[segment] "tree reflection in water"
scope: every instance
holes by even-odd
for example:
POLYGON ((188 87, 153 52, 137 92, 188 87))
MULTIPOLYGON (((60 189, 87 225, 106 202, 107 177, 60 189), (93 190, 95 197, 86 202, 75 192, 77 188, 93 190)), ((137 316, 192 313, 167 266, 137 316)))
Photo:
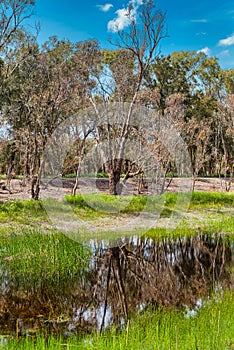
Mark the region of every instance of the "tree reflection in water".
POLYGON ((200 235, 190 238, 163 239, 157 242, 149 238, 132 237, 124 240, 117 247, 109 248, 104 251, 97 246, 95 255, 98 259, 95 269, 99 273, 94 294, 97 304, 104 301, 105 305, 102 324, 103 329, 106 308, 108 304, 112 311, 112 323, 119 324, 122 316, 128 318, 130 312, 145 309, 154 306, 162 306, 166 307, 173 306, 179 307, 183 305, 194 306, 198 298, 208 295, 217 283, 222 283, 230 287, 231 279, 229 266, 233 263, 233 247, 219 235, 209 236, 200 235))
POLYGON ((198 299, 209 295, 218 284, 228 288, 233 288, 233 278, 232 271, 234 256, 234 246, 228 238, 218 234, 169 239, 167 238, 157 241, 150 238, 135 236, 121 239, 115 247, 106 245, 103 241, 94 241, 90 242, 93 253, 89 266, 79 274, 72 281, 68 280, 66 284, 56 289, 42 283, 39 288, 26 289, 16 283, 10 271, 2 275, 0 287, 0 326, 3 332, 16 331, 19 335, 30 329, 40 329, 46 332, 64 333, 90 332, 96 329, 103 330, 106 326, 113 325, 119 327, 133 314, 154 307, 181 307, 188 306, 193 307, 198 299))

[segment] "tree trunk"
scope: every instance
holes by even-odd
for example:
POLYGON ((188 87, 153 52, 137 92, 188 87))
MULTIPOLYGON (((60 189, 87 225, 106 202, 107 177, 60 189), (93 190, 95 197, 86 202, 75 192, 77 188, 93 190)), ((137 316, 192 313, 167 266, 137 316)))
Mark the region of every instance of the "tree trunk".
POLYGON ((40 186, 41 179, 42 173, 42 169, 44 165, 44 161, 43 160, 39 167, 38 174, 39 175, 32 175, 31 188, 31 195, 32 199, 37 200, 39 200, 40 186))
POLYGON ((124 185, 120 183, 120 179, 123 161, 123 159, 122 158, 118 159, 115 159, 110 162, 106 162, 105 167, 109 177, 109 194, 116 195, 120 195, 122 191, 123 186, 124 185))
POLYGON ((120 179, 121 171, 117 170, 112 170, 109 174, 109 193, 113 195, 117 195, 121 194, 122 190, 122 184, 120 183, 120 179))
POLYGON ((32 199, 35 199, 36 192, 35 189, 37 181, 37 177, 33 175, 32 177, 31 184, 31 195, 32 199))
POLYGON ((76 178, 74 186, 73 186, 71 194, 74 196, 76 195, 76 190, 77 190, 79 186, 80 171, 81 169, 79 168, 81 168, 80 164, 80 160, 79 159, 79 163, 77 167, 76 174, 76 178))
POLYGON ((36 180, 35 188, 34 197, 35 200, 39 200, 40 186, 40 176, 38 176, 36 180))

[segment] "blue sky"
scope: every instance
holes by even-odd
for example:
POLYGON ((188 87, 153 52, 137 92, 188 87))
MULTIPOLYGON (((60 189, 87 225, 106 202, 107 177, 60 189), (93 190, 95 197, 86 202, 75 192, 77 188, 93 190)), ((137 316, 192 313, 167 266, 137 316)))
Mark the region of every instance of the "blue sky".
MULTIPOLYGON (((197 51, 201 50, 210 55, 218 58, 222 68, 234 68, 234 0, 198 0, 194 1, 182 0, 157 0, 157 7, 163 11, 166 11, 166 24, 168 32, 168 37, 162 40, 160 47, 162 54, 168 54, 174 51, 189 50, 197 51)), ((142 0, 102 0, 36 0, 35 14, 34 19, 40 21, 41 27, 41 31, 39 37, 40 42, 46 41, 49 36, 56 35, 61 39, 65 38, 75 42, 93 38, 98 39, 102 47, 106 47, 110 48, 108 38, 115 35, 114 31, 117 25, 121 27, 127 25, 125 13, 127 7, 132 3, 134 9, 137 11, 142 0)))

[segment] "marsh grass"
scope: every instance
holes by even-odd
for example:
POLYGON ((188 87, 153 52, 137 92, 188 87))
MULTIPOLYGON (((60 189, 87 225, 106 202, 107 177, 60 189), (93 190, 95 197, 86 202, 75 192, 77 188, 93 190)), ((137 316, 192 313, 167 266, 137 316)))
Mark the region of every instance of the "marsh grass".
POLYGON ((234 297, 233 292, 226 292, 220 295, 216 295, 204 302, 203 306, 199 309, 195 311, 190 310, 162 309, 149 310, 143 313, 138 317, 132 320, 121 330, 117 330, 113 327, 102 334, 94 333, 90 336, 86 337, 78 336, 71 336, 67 338, 57 338, 52 336, 48 338, 38 336, 35 338, 28 337, 24 339, 5 340, 6 344, 5 348, 9 350, 17 349, 20 350, 38 350, 79 349, 121 350, 125 349, 136 350, 155 350, 159 349, 172 350, 195 350, 199 349, 206 350, 232 350, 234 347, 234 324, 233 320, 234 308, 234 297))
MULTIPOLYGON (((178 193, 168 193, 158 197, 136 196, 122 196, 124 197, 94 194, 73 196, 67 196, 66 199, 80 219, 92 224, 96 229, 95 233, 101 239, 113 239, 113 231, 109 227, 115 227, 119 231, 124 231, 121 224, 135 217, 143 211, 153 213, 159 215, 155 222, 155 228, 150 229, 134 227, 131 230, 130 223, 127 231, 120 233, 124 235, 142 235, 146 234, 156 238, 168 236, 182 236, 186 233, 191 235, 203 232, 211 234, 215 232, 230 233, 234 232, 234 193, 194 192, 186 212, 182 213, 181 218, 176 221, 178 205, 178 193), (174 216, 175 220, 169 220, 174 216)), ((188 200, 188 194, 180 194, 180 202, 188 200)), ((92 237, 92 232, 83 232, 83 236, 92 237)))
MULTIPOLYGON (((175 206, 178 199, 178 193, 168 193, 161 196, 113 196, 105 194, 81 194, 74 196, 69 195, 65 196, 64 201, 72 206, 73 210, 78 218, 89 219, 97 219, 100 217, 113 217, 113 215, 121 215, 123 216, 136 214, 145 211, 154 213, 158 212, 161 218, 165 218, 170 217, 172 213, 176 210, 175 206)), ((14 200, 4 203, 0 203, 0 223, 14 222, 21 224, 41 223, 50 222, 43 201, 25 200, 14 200)), ((234 193, 203 192, 193 192, 190 200, 188 211, 200 211, 204 213, 204 209, 222 214, 222 210, 234 209, 234 193)), ((51 199, 47 205, 53 207, 59 211, 59 206, 56 207, 56 201, 51 199)), ((187 194, 180 194, 181 202, 188 200, 187 194)))
POLYGON ((56 233, 45 234, 39 230, 24 228, 12 230, 0 234, 0 255, 1 269, 0 278, 4 280, 6 272, 8 277, 10 276, 11 281, 14 285, 18 285, 18 288, 23 290, 40 290, 44 285, 48 289, 57 287, 61 288, 76 279, 78 274, 82 273, 87 264, 90 254, 82 245, 71 240, 62 234, 56 233))
POLYGON ((25 200, 14 200, 3 203, 0 203, 0 223, 11 222, 15 222, 19 224, 29 224, 32 222, 38 222, 48 220, 48 218, 42 202, 43 201, 25 200))
MULTIPOLYGON (((49 220, 42 201, 22 201, 18 200, 0 204, 0 251, 1 273, 3 277, 6 270, 10 271, 12 277, 21 289, 39 289, 43 287, 50 288, 65 286, 77 278, 85 268, 89 253, 81 244, 72 240, 55 230, 47 227, 49 220)), ((169 193, 160 197, 132 196, 113 196, 101 194, 66 196, 65 201, 71 205, 78 218, 86 220, 94 226, 99 226, 100 233, 107 226, 106 232, 93 238, 113 240, 113 231, 108 232, 108 223, 113 221, 118 216, 126 220, 145 209, 146 202, 148 211, 161 211, 160 218, 161 226, 148 230, 140 229, 121 233, 121 228, 116 237, 124 235, 132 235, 147 236, 159 240, 165 237, 174 237, 201 234, 211 234, 215 233, 232 234, 234 230, 233 210, 234 206, 234 193, 194 192, 187 212, 177 227, 168 230, 165 223, 174 211, 178 195, 169 193)), ((86 240, 92 238, 87 231, 86 240)), ((51 205, 55 205, 56 210, 56 204, 52 200, 51 205)))
MULTIPOLYGON (((178 197, 178 193, 167 193, 160 196, 115 196, 103 194, 88 194, 73 196, 69 195, 65 196, 66 201, 76 207, 85 209, 90 208, 94 211, 110 211, 126 213, 141 212, 147 204, 147 209, 154 211, 163 205, 165 210, 168 210, 170 215, 175 207, 178 197)), ((218 210, 222 207, 234 207, 234 193, 212 192, 193 192, 191 195, 191 199, 189 205, 189 209, 210 208, 215 208, 218 210)), ((183 199, 188 200, 188 193, 181 193, 179 196, 183 199)))
MULTIPOLYGON (((18 350, 98 349, 103 350, 107 349, 120 350, 126 349, 135 350, 147 349, 174 350, 201 350, 234 350, 234 294, 233 290, 222 292, 205 301, 200 310, 176 309, 150 309, 133 319, 121 329, 112 328, 101 334, 94 332, 90 337, 83 334, 72 335, 72 331, 67 338, 51 336, 29 335, 21 339, 11 338, 7 336, 0 336, 0 349, 18 350)), ((0 278, 5 278, 5 272, 11 275, 12 283, 16 284, 21 291, 58 289, 62 291, 66 289, 68 284, 72 284, 85 270, 90 257, 89 250, 77 242, 73 241, 55 230, 49 230, 43 225, 49 222, 42 201, 12 201, 0 205, 0 222, 5 225, 0 226, 0 261, 1 265, 0 278), (33 223, 34 227, 28 227, 33 223)), ((234 243, 234 223, 233 216, 234 194, 195 192, 192 196, 188 211, 178 227, 170 230, 163 226, 154 228, 145 232, 145 230, 131 231, 124 234, 146 235, 159 240, 165 237, 190 236, 197 234, 207 234, 222 233, 234 243)), ((147 201, 149 210, 160 209, 162 202, 164 206, 160 216, 163 223, 173 212, 179 194, 167 194, 159 198, 154 198, 150 200, 144 196, 119 198, 107 195, 87 195, 68 196, 64 199, 71 205, 78 217, 89 220, 95 225, 104 217, 112 221, 114 216, 119 215, 127 219, 135 213, 140 213, 145 207, 147 201)), ((107 240, 112 236, 106 232, 105 236, 107 240)))
MULTIPOLYGON (((46 204, 42 201, 35 201, 31 200, 23 201, 12 201, 0 204, 0 233, 4 230, 6 226, 10 227, 29 226, 37 227, 44 232, 48 232, 53 225, 46 211, 47 208, 57 215, 59 219, 63 217, 65 209, 73 213, 72 220, 77 218, 79 224, 83 225, 80 231, 80 241, 84 242, 90 239, 96 238, 103 239, 115 239, 120 235, 140 235, 149 234, 153 237, 158 238, 168 236, 177 236, 182 235, 186 232, 192 235, 202 232, 210 233, 215 232, 230 233, 234 232, 234 193, 193 192, 188 208, 177 221, 167 224, 174 215, 176 219, 177 213, 175 209, 177 205, 178 193, 168 193, 158 197, 136 196, 113 196, 105 194, 93 194, 70 196, 64 197, 64 206, 58 206, 55 199, 49 199, 46 204), (134 220, 138 215, 146 212, 153 213, 158 217, 154 229, 144 228, 144 222, 139 227, 134 224, 134 220)), ((181 201, 188 199, 187 194, 180 194, 181 201)))
POLYGON ((199 206, 199 207, 206 206, 212 207, 221 206, 225 207, 234 206, 234 193, 220 192, 194 192, 192 195, 191 208, 199 206))

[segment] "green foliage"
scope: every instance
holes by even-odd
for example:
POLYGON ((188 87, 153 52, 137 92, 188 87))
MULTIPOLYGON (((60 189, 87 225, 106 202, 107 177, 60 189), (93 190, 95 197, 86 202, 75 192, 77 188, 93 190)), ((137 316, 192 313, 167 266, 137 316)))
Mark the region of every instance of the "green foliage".
POLYGON ((102 59, 104 64, 113 64, 113 63, 118 57, 119 56, 118 51, 114 50, 109 50, 105 49, 101 51, 102 55, 102 59))
POLYGON ((222 71, 222 74, 226 88, 229 94, 234 94, 234 67, 233 69, 225 70, 222 71))
POLYGON ((228 169, 232 169, 233 161, 233 131, 233 121, 230 119, 233 114, 233 104, 231 95, 233 90, 233 69, 223 72, 216 57, 207 57, 204 53, 188 52, 180 51, 182 52, 175 52, 167 56, 163 56, 157 57, 150 67, 146 79, 146 85, 150 90, 154 89, 157 93, 157 98, 152 100, 152 105, 163 115, 169 115, 175 124, 175 127, 180 134, 187 146, 195 176, 204 173, 211 175, 228 174, 228 169), (217 130, 221 130, 218 135, 217 130))

